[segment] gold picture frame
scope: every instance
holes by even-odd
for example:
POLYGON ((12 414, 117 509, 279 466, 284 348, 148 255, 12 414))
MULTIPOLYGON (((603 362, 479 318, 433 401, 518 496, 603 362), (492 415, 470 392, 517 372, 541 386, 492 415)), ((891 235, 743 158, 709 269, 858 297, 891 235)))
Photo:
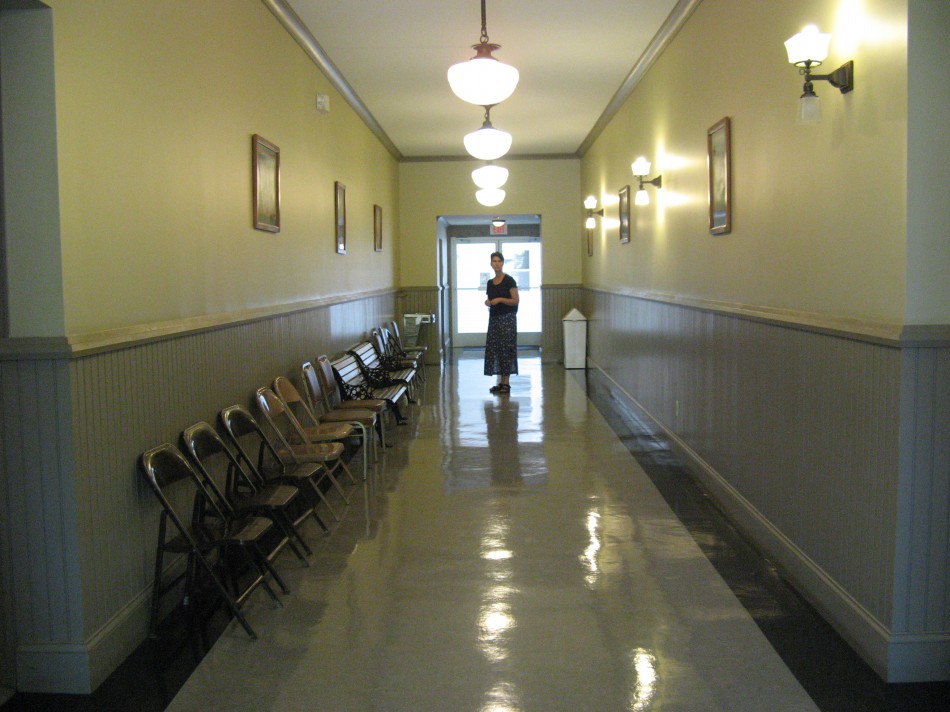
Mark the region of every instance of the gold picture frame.
POLYGON ((280 149, 256 133, 252 137, 252 180, 253 202, 253 223, 255 229, 275 233, 280 232, 280 149))
POLYGON ((707 132, 709 212, 709 233, 714 234, 723 234, 731 232, 732 224, 731 169, 731 122, 729 117, 725 117, 709 128, 707 132))
POLYGON ((631 235, 630 228, 630 185, 625 185, 619 191, 619 238, 621 244, 626 244, 630 242, 631 235))
POLYGON ((383 235, 382 208, 378 205, 373 205, 373 212, 374 236, 374 251, 379 252, 383 252, 383 235))
POLYGON ((346 237, 347 239, 345 185, 338 181, 334 183, 335 189, 334 211, 335 219, 335 228, 334 232, 336 251, 339 254, 346 254, 346 237))

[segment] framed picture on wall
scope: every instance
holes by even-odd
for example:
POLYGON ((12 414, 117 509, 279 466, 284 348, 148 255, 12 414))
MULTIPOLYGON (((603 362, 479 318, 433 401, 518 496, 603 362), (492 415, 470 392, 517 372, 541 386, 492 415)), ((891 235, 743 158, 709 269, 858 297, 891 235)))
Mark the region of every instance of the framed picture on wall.
POLYGON ((620 243, 625 244, 630 242, 630 185, 625 185, 619 191, 619 229, 620 243))
POLYGON ((379 252, 383 251, 382 241, 383 237, 382 233, 383 229, 382 220, 382 207, 374 204, 373 208, 374 240, 374 251, 379 252))
POLYGON ((277 233, 280 229, 280 201, 279 178, 280 156, 279 148, 255 133, 252 137, 252 163, 253 221, 255 229, 277 233))
POLYGON ((732 220, 731 181, 731 123, 729 117, 725 117, 708 129, 707 139, 708 163, 709 217, 709 231, 713 234, 722 234, 731 232, 732 220))
POLYGON ((335 236, 336 252, 339 254, 346 254, 346 214, 345 185, 338 181, 335 181, 335 200, 334 204, 335 208, 335 236))
POLYGON ((593 256, 593 241, 594 241, 592 229, 587 229, 586 232, 587 250, 587 254, 589 257, 593 256))

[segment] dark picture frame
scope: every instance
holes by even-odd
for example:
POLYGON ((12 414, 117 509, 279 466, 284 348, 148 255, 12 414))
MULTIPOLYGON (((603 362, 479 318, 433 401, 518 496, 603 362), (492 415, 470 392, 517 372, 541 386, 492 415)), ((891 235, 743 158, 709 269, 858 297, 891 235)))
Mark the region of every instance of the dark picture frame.
POLYGON ((630 230, 630 185, 625 185, 619 191, 619 236, 621 244, 625 244, 630 242, 631 235, 630 230))
POLYGON ((374 251, 379 252, 383 252, 383 233, 382 208, 378 205, 373 205, 373 212, 374 238, 374 251))
POLYGON ((334 182, 335 192, 334 206, 335 224, 334 232, 336 251, 339 254, 346 254, 346 236, 347 238, 345 185, 338 181, 334 182))
POLYGON ((587 228, 586 231, 587 257, 593 257, 593 244, 594 242, 593 229, 587 228))
POLYGON ((725 117, 709 128, 707 134, 709 213, 709 230, 711 234, 723 234, 731 232, 732 224, 731 169, 731 122, 729 117, 725 117))
POLYGON ((280 231, 280 149, 256 133, 252 137, 252 179, 253 201, 253 221, 255 229, 276 233, 280 231))

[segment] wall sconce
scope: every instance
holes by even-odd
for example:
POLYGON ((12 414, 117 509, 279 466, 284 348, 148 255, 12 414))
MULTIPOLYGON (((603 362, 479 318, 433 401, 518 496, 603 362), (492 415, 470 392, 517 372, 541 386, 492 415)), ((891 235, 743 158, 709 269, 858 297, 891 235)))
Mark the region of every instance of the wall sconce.
POLYGON ((596 210, 597 200, 595 196, 591 195, 584 200, 584 206, 587 211, 587 217, 585 221, 585 228, 592 231, 596 226, 596 221, 594 217, 596 215, 603 217, 604 213, 604 209, 603 208, 596 210))
POLYGON ((651 168, 651 162, 641 156, 636 159, 631 165, 632 174, 639 180, 639 186, 635 195, 634 204, 638 206, 645 206, 650 204, 650 200, 648 192, 643 188, 647 183, 658 188, 662 188, 662 175, 659 175, 652 179, 646 180, 651 168))
POLYGON ((807 25, 802 31, 790 38, 784 43, 787 51, 789 63, 799 67, 800 74, 804 77, 803 92, 799 99, 797 123, 804 124, 813 124, 821 121, 821 112, 820 99, 814 92, 813 81, 824 80, 840 90, 842 94, 848 93, 854 89, 853 61, 847 62, 830 74, 820 75, 812 74, 811 69, 818 66, 827 58, 831 35, 826 33, 820 33, 816 25, 807 25))

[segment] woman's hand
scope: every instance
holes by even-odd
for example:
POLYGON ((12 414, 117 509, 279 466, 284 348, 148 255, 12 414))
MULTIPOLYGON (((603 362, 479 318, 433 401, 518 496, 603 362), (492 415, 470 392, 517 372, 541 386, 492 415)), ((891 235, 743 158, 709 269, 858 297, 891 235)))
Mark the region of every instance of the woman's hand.
POLYGON ((492 300, 490 299, 486 299, 485 301, 485 305, 489 307, 492 306, 492 300))

